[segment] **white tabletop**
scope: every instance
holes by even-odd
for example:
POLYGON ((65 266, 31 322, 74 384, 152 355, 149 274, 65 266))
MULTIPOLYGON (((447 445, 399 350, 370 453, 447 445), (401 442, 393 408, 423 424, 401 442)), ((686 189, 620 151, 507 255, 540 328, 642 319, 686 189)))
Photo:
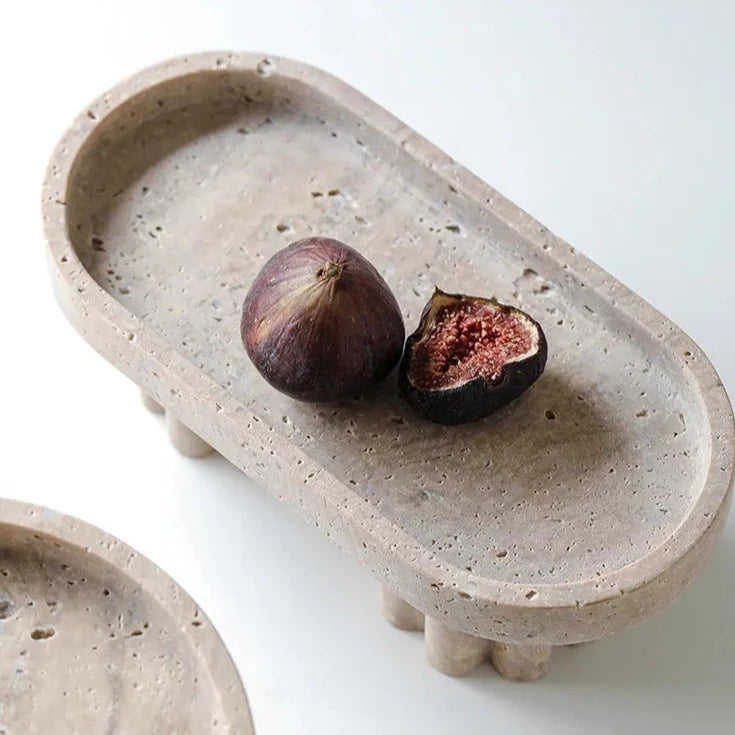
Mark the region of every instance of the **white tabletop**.
POLYGON ((55 307, 46 276, 38 212, 39 187, 45 161, 62 129, 85 103, 128 73, 170 55, 204 49, 253 49, 300 58, 340 76, 397 115, 658 307, 696 339, 709 355, 731 394, 735 393, 735 251, 731 218, 735 189, 735 16, 731 3, 501 2, 270 0, 207 3, 130 0, 116 3, 16 3, 4 12, 0 73, 5 101, 2 119, 0 322, 2 344, 4 475, 0 494, 46 504, 84 518, 114 533, 161 565, 201 603, 224 638, 246 683, 259 734, 512 733, 729 732, 735 712, 735 517, 699 579, 673 606, 637 628, 587 647, 556 651, 549 676, 530 686, 508 683, 487 667, 464 679, 448 679, 426 666, 421 636, 394 631, 379 616, 376 583, 350 559, 218 456, 197 462, 180 457, 169 446, 160 420, 140 408, 135 387, 87 347, 55 307))

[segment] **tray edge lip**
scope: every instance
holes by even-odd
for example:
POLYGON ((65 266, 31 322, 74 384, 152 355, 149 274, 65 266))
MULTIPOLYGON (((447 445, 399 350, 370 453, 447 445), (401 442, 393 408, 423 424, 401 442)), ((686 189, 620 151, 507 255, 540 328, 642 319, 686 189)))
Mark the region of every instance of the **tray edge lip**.
POLYGON ((232 719, 230 724, 245 735, 254 734, 251 708, 244 684, 230 652, 218 631, 204 610, 175 579, 150 559, 119 538, 95 525, 59 510, 27 501, 8 497, 0 497, 0 526, 10 526, 45 536, 68 547, 72 547, 81 553, 93 556, 114 568, 150 594, 157 604, 163 607, 180 630, 185 631, 188 624, 179 610, 171 606, 164 606, 160 598, 168 595, 164 585, 170 585, 178 595, 177 607, 192 607, 198 611, 198 617, 205 624, 198 627, 197 637, 205 639, 192 646, 196 655, 206 667, 213 681, 218 698, 222 704, 226 703, 225 695, 231 698, 236 710, 225 714, 232 719), (124 567, 113 557, 121 553, 127 558, 134 554, 135 564, 124 567), (221 656, 216 669, 211 666, 205 654, 214 650, 221 656), (110 553, 110 541, 116 553, 110 553))
MULTIPOLYGON (((599 583, 613 581, 613 585, 595 587, 595 580, 535 586, 539 596, 531 603, 524 596, 530 584, 509 583, 470 573, 443 563, 461 582, 456 587, 474 589, 476 602, 480 598, 493 605, 506 605, 524 611, 580 607, 569 600, 570 596, 584 597, 583 607, 620 599, 618 588, 630 592, 660 579, 677 561, 706 538, 719 511, 727 502, 734 483, 735 433, 732 410, 724 386, 703 350, 679 327, 644 300, 491 187, 372 100, 338 78, 314 66, 275 55, 253 52, 209 51, 170 58, 128 76, 93 101, 87 109, 114 109, 148 88, 179 77, 207 71, 254 71, 265 57, 276 67, 272 73, 299 79, 329 97, 334 104, 362 117, 378 132, 408 151, 413 157, 486 209, 538 250, 551 239, 555 247, 545 254, 574 275, 584 274, 586 284, 654 338, 659 329, 664 337, 658 340, 663 351, 668 351, 683 372, 689 369, 709 423, 710 455, 699 493, 689 512, 667 539, 634 562, 597 579, 599 583), (615 584, 636 571, 631 585, 615 584), (682 361, 683 352, 689 352, 690 362, 682 361)), ((84 269, 66 233, 64 190, 54 193, 55 177, 66 183, 76 156, 104 115, 93 121, 83 110, 59 140, 50 159, 44 180, 42 209, 44 237, 53 273, 71 291, 81 290, 74 308, 82 310, 82 301, 104 321, 106 308, 118 312, 122 322, 135 323, 138 334, 146 334, 148 342, 164 348, 158 355, 172 353, 180 364, 180 370, 210 387, 217 384, 197 372, 191 362, 159 340, 119 302, 108 295, 84 269), (76 273, 62 267, 61 257, 67 257, 66 264, 77 266, 76 273)), ((433 578, 431 566, 415 559, 409 567, 427 581, 433 578)), ((329 485, 348 491, 348 486, 322 468, 329 485)), ((401 532, 408 547, 417 545, 411 537, 401 532)), ((396 530, 387 518, 381 517, 395 535, 396 530)), ((334 501, 325 492, 319 496, 334 501)))

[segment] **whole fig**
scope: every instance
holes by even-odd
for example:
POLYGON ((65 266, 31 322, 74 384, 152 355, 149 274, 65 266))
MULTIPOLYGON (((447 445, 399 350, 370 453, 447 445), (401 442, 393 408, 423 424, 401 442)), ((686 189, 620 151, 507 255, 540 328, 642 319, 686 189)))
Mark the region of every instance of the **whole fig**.
POLYGON ((295 242, 278 252, 268 260, 253 282, 243 304, 241 324, 241 336, 246 351, 257 370, 276 389, 298 400, 316 402, 338 402, 360 394, 386 377, 401 357, 405 333, 400 308, 391 290, 375 268, 358 251, 332 238, 312 237, 295 242))

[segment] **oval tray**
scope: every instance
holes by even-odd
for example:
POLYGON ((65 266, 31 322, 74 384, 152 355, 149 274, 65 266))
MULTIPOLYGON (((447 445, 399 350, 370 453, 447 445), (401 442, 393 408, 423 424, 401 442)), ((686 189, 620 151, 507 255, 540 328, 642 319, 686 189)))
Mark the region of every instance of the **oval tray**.
POLYGON ((135 75, 92 103, 59 143, 48 168, 43 209, 54 286, 62 308, 85 339, 170 412, 174 439, 191 454, 206 449, 195 433, 352 554, 393 592, 450 629, 498 641, 552 645, 598 638, 641 619, 668 601, 688 582, 723 523, 733 472, 733 417, 724 389, 705 355, 684 333, 628 289, 367 98, 322 71, 288 60, 251 54, 211 53, 169 61, 135 75), (267 258, 292 240, 317 233, 345 240, 363 252, 380 270, 399 299, 410 332, 435 284, 448 291, 492 296, 523 307, 542 323, 551 344, 547 372, 521 399, 484 422, 455 428, 421 422, 398 397, 394 376, 363 401, 339 407, 296 403, 268 387, 245 357, 238 334, 241 302, 252 279, 267 258))
POLYGON ((32 734, 125 732, 253 734, 246 693, 224 644, 198 605, 169 577, 154 564, 117 539, 84 522, 45 508, 0 498, 0 732, 32 734))

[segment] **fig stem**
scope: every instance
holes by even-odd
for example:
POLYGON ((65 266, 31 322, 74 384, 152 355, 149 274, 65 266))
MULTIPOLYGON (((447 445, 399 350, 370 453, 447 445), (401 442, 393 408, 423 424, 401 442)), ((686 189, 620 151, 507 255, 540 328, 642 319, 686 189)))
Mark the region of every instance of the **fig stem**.
POLYGON ((332 261, 328 261, 323 268, 318 271, 317 276, 322 280, 339 279, 343 269, 343 265, 332 261))

